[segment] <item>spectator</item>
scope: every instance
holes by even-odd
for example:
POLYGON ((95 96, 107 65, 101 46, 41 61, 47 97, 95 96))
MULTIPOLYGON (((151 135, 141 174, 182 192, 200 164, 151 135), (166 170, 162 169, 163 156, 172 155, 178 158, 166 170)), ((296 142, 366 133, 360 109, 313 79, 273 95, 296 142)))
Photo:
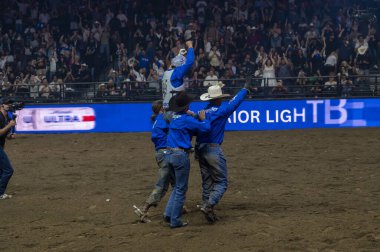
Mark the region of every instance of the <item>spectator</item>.
POLYGON ((298 73, 298 76, 296 82, 297 84, 302 86, 306 85, 306 82, 307 80, 305 72, 304 72, 302 68, 298 73))
POLYGON ((160 90, 160 86, 159 81, 160 77, 158 75, 157 71, 153 69, 150 69, 150 71, 149 75, 147 79, 147 81, 149 84, 149 88, 154 88, 158 93, 160 90))
POLYGON ((88 70, 88 65, 86 63, 82 63, 79 70, 78 77, 78 82, 83 83, 90 82, 91 80, 91 76, 89 71, 88 70))
MULTIPOLYGON (((34 75, 41 79, 45 76, 50 82, 55 75, 69 82, 82 81, 78 74, 82 63, 88 64, 89 79, 95 81, 103 81, 107 78, 105 73, 110 67, 118 71, 115 81, 116 86, 129 75, 128 57, 132 56, 139 57, 140 52, 145 51, 145 57, 135 61, 133 68, 139 73, 141 68, 145 68, 147 74, 153 66, 158 75, 167 69, 165 64, 156 64, 161 60, 166 63, 184 47, 181 41, 184 34, 193 34, 197 53, 196 67, 193 74, 189 79, 198 80, 212 65, 220 76, 228 76, 234 78, 245 75, 254 62, 254 68, 263 69, 264 61, 269 53, 278 62, 272 61, 276 68, 278 77, 283 75, 281 68, 287 69, 276 56, 285 54, 291 66, 290 74, 297 76, 301 69, 309 76, 316 76, 319 70, 326 74, 331 71, 340 72, 343 60, 353 69, 349 70, 354 74, 358 68, 361 74, 368 74, 371 67, 376 72, 379 63, 376 25, 368 18, 353 14, 351 10, 372 11, 366 7, 358 5, 352 0, 342 1, 322 6, 321 1, 291 0, 243 2, 235 1, 186 1, 173 5, 171 9, 156 8, 162 13, 159 18, 152 17, 144 4, 133 4, 124 11, 124 6, 114 11, 114 1, 107 1, 100 4, 78 5, 70 2, 65 8, 56 1, 41 0, 36 3, 21 1, 0 10, 2 16, 0 38, 0 68, 6 77, 6 86, 13 86, 21 73, 34 75), (137 44, 139 49, 137 55, 127 55, 133 51, 137 44), (359 53, 358 48, 367 48, 365 53, 359 53), (161 55, 156 61, 154 57, 159 51, 161 55), (124 48, 122 53, 118 48, 122 43, 124 48), (337 64, 329 64, 337 58, 337 64)), ((153 8, 158 7, 155 3, 148 1, 153 8)), ((19 91, 20 79, 16 86, 19 91)), ((29 86, 32 78, 28 78, 29 86)))
POLYGON ((342 61, 348 62, 352 62, 354 53, 354 49, 350 43, 351 42, 347 39, 344 39, 341 43, 339 47, 338 58, 339 62, 344 62, 342 61))
POLYGON ((352 80, 351 81, 348 77, 348 74, 343 74, 345 75, 341 75, 342 94, 343 97, 347 97, 351 95, 352 90, 354 86, 352 80))
POLYGON ((208 87, 212 85, 216 85, 218 82, 218 77, 215 73, 214 69, 212 67, 209 72, 208 72, 206 77, 204 78, 203 87, 208 87))
POLYGON ((51 95, 52 91, 46 78, 45 77, 42 81, 40 86, 39 87, 39 96, 43 98, 49 98, 51 95))
POLYGON ((278 80, 275 87, 272 88, 272 94, 276 96, 277 97, 281 97, 287 93, 288 92, 287 88, 283 85, 283 81, 282 80, 278 80))
POLYGON ((265 62, 262 68, 262 77, 263 79, 261 85, 262 87, 266 86, 270 87, 274 87, 277 85, 275 71, 275 67, 274 60, 272 56, 270 56, 270 58, 265 59, 264 62, 265 62))
POLYGON ((52 81, 49 84, 49 85, 51 91, 51 95, 56 98, 60 98, 61 97, 60 93, 61 89, 61 84, 63 84, 63 83, 62 79, 58 79, 57 76, 54 76, 52 81))
POLYGON ((328 91, 332 91, 336 90, 337 86, 337 81, 335 79, 334 74, 332 71, 330 74, 329 72, 329 77, 327 81, 324 84, 324 90, 328 91))
POLYGON ((96 96, 98 98, 105 98, 109 96, 109 93, 107 87, 104 83, 103 83, 99 85, 98 90, 96 96))
POLYGON ((282 84, 287 85, 289 84, 291 80, 288 78, 292 77, 292 65, 291 63, 286 56, 285 54, 285 52, 281 58, 280 57, 279 63, 277 66, 277 77, 284 79, 282 84))
POLYGON ((337 54, 334 50, 327 58, 325 63, 324 66, 324 73, 336 72, 337 65, 338 61, 337 54))
POLYGON ((39 97, 39 86, 41 82, 39 78, 37 76, 33 75, 31 75, 30 78, 24 80, 28 81, 26 82, 29 86, 30 98, 34 99, 39 97))
POLYGON ((365 75, 365 76, 369 75, 370 63, 370 61, 368 51, 368 47, 366 47, 363 45, 357 49, 357 54, 355 60, 355 64, 356 66, 359 70, 358 74, 361 75, 365 75))
POLYGON ((218 71, 220 69, 222 60, 221 58, 221 54, 220 52, 215 45, 214 45, 208 55, 208 58, 210 62, 209 64, 213 67, 218 71))

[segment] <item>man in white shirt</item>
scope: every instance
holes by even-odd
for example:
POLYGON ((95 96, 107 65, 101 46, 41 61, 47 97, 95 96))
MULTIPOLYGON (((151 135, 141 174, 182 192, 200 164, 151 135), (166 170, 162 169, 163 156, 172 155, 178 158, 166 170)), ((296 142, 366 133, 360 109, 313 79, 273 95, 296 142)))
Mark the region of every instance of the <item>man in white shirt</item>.
POLYGON ((206 77, 203 83, 204 88, 205 87, 208 87, 212 85, 216 85, 218 82, 218 77, 215 73, 213 68, 211 68, 209 72, 208 72, 206 77))

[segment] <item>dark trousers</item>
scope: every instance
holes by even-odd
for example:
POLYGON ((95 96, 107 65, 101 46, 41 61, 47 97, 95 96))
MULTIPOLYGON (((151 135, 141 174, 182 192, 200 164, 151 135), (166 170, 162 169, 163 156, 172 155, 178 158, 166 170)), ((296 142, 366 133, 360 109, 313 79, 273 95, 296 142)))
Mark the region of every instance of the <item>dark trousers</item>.
POLYGON ((0 195, 4 194, 7 187, 9 181, 13 174, 13 170, 14 171, 10 162, 7 155, 2 147, 0 147, 0 195))

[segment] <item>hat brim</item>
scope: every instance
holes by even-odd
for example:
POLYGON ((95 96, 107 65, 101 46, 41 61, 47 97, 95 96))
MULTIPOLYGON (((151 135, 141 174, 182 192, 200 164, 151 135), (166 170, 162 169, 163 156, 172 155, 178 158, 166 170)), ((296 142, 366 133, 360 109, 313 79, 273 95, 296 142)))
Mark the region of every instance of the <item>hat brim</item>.
POLYGON ((187 95, 189 98, 188 102, 184 105, 182 106, 178 106, 176 102, 175 96, 172 97, 169 101, 169 107, 168 109, 169 111, 178 112, 182 111, 187 108, 190 103, 194 100, 194 97, 190 95, 187 95))
POLYGON ((367 49, 368 48, 360 48, 359 47, 358 52, 360 55, 364 55, 366 53, 367 49))
POLYGON ((219 96, 215 97, 212 97, 208 94, 210 93, 205 93, 200 96, 200 100, 205 101, 211 100, 214 99, 221 98, 230 97, 230 94, 223 94, 219 96))

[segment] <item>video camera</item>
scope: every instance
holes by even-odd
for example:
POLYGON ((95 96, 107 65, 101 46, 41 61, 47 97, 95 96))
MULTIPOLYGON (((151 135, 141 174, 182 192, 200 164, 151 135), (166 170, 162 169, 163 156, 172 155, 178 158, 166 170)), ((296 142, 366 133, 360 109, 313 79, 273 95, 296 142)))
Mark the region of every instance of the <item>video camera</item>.
POLYGON ((9 105, 9 112, 12 112, 13 113, 24 108, 24 102, 13 102, 13 103, 9 105))

